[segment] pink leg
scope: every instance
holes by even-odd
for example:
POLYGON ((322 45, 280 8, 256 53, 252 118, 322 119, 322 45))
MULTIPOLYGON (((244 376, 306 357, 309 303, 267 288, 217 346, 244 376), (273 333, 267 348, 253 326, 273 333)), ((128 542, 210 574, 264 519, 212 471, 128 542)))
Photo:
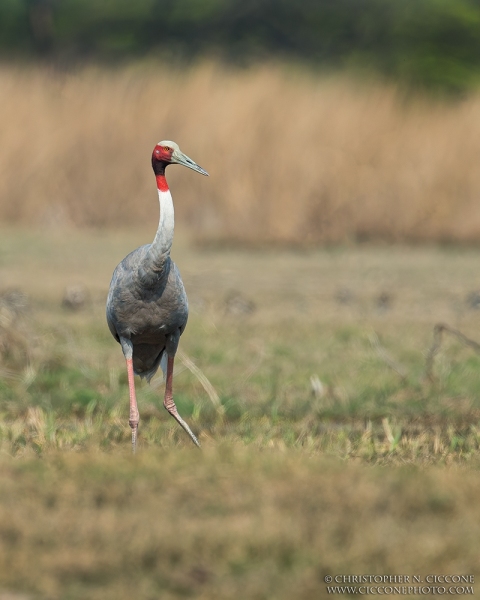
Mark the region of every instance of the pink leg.
POLYGON ((184 429, 188 434, 194 443, 199 447, 200 447, 198 440, 191 430, 187 423, 181 418, 179 414, 173 398, 172 384, 173 378, 174 357, 168 357, 167 365, 166 386, 165 388, 164 405, 167 410, 177 421, 184 429))
POLYGON ((132 429, 132 450, 134 454, 136 450, 137 433, 139 420, 139 415, 136 398, 134 380, 133 361, 130 357, 130 359, 126 359, 127 367, 129 389, 130 403, 130 409, 129 424, 132 429))

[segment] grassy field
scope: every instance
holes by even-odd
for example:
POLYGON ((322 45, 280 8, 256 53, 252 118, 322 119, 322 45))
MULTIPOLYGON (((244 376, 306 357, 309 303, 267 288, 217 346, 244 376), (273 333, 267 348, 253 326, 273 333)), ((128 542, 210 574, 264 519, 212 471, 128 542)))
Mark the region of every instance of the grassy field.
POLYGON ((392 85, 337 76, 328 77, 270 64, 249 69, 229 71, 215 63, 204 63, 182 71, 155 64, 139 64, 116 70, 87 68, 69 73, 42 68, 0 67, 0 100, 2 108, 0 135, 0 222, 40 225, 127 226, 147 223, 152 213, 153 180, 149 161, 153 147, 160 139, 172 139, 211 174, 209 180, 171 168, 168 177, 175 195, 177 216, 204 243, 225 240, 251 244, 274 243, 309 246, 369 239, 405 241, 476 241, 480 234, 479 192, 480 97, 474 94, 449 102, 409 95, 392 85))
POLYGON ((198 249, 185 233, 176 236, 173 255, 182 272, 191 305, 191 317, 181 343, 184 356, 177 359, 174 387, 180 412, 188 420, 204 447, 199 453, 162 406, 162 380, 158 375, 150 386, 138 383, 140 422, 139 452, 131 457, 126 374, 120 346, 110 336, 104 318, 104 303, 112 269, 129 250, 153 238, 153 231, 108 232, 2 229, 0 237, 0 480, 0 599, 201 598, 309 599, 328 596, 324 576, 340 574, 478 574, 480 402, 480 356, 456 338, 445 335, 428 379, 425 360, 432 345, 434 323, 446 323, 474 339, 480 339, 478 249, 361 246, 303 252, 198 249), (87 300, 83 309, 74 312, 61 305, 66 286, 84 285, 87 300), (220 401, 220 407, 211 399, 189 361, 210 381, 220 401))

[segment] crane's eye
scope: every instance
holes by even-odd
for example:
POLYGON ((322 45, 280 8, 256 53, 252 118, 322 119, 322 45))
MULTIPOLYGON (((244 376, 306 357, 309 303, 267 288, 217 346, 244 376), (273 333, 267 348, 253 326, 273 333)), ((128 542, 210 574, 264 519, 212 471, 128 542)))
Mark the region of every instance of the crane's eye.
POLYGON ((171 150, 171 148, 166 146, 162 148, 164 149, 164 150, 168 152, 172 151, 171 150))

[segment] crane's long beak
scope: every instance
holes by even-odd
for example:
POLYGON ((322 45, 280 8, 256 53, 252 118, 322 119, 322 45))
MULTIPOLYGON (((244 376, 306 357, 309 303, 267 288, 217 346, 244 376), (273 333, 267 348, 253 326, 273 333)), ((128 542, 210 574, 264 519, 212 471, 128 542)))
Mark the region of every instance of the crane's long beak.
POLYGON ((179 150, 175 150, 172 156, 171 161, 173 163, 179 164, 187 167, 203 175, 208 176, 208 173, 187 156, 180 151, 179 150))

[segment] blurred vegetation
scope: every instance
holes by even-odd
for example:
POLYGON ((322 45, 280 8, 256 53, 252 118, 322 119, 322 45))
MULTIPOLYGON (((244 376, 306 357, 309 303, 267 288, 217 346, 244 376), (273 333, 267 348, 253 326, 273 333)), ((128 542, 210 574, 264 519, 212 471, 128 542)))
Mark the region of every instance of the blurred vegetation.
POLYGON ((417 85, 442 89, 461 90, 473 86, 478 80, 480 52, 480 0, 470 0, 302 0, 295 2, 284 0, 212 0, 201 2, 194 0, 112 0, 100 2, 93 0, 3 0, 0 4, 0 52, 4 58, 43 55, 67 61, 89 58, 115 60, 154 54, 173 60, 187 60, 210 53, 236 63, 247 63, 257 59, 275 58, 297 59, 326 68, 356 68, 372 70, 417 85))

